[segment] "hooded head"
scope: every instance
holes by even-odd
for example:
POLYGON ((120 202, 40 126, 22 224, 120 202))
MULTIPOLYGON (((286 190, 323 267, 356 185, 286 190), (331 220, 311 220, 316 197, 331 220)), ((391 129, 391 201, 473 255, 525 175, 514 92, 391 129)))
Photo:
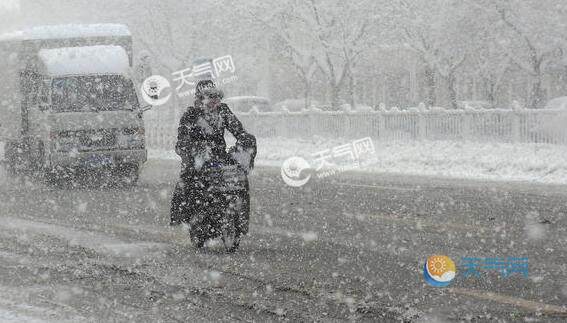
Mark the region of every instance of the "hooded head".
POLYGON ((219 105, 224 96, 222 90, 218 89, 215 84, 212 80, 202 80, 197 83, 196 87, 195 96, 197 102, 196 103, 205 107, 211 108, 215 108, 219 105))

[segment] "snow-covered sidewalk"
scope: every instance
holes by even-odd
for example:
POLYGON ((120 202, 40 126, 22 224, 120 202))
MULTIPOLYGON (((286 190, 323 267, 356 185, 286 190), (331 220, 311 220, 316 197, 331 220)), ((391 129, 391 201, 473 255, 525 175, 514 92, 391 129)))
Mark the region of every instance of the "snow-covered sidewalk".
MULTIPOLYGON (((392 173, 474 179, 513 181, 528 181, 552 184, 567 184, 567 146, 540 144, 481 143, 471 142, 426 141, 404 142, 382 142, 374 140, 378 160, 376 164, 361 169, 361 171, 380 173, 392 173)), ((258 140, 258 148, 257 165, 279 166, 288 158, 296 156, 305 158, 310 164, 314 159, 313 154, 345 144, 351 143, 351 141, 316 137, 309 140, 302 139, 275 138, 258 140)), ((149 158, 164 159, 178 159, 177 155, 172 151, 149 150, 149 158)))

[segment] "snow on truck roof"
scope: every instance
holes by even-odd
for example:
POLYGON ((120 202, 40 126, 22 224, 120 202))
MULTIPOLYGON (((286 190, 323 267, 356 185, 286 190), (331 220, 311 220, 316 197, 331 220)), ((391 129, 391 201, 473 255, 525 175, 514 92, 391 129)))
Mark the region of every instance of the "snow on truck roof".
POLYGON ((0 40, 33 40, 56 39, 67 39, 85 37, 97 37, 120 36, 131 36, 130 32, 127 26, 120 24, 91 24, 87 25, 75 24, 69 24, 65 25, 49 25, 33 27, 21 31, 17 31, 0 35, 0 40))
POLYGON ((126 74, 129 70, 129 59, 127 53, 122 47, 105 45, 106 46, 69 47, 65 48, 43 49, 39 51, 38 57, 45 67, 49 76, 89 75, 90 74, 126 74))

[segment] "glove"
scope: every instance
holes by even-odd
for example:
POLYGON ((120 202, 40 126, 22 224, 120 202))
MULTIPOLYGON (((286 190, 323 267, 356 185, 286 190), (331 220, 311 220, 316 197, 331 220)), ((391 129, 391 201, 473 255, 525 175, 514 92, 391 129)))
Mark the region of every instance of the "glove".
POLYGON ((229 155, 237 164, 242 169, 248 173, 253 167, 253 149, 248 149, 241 147, 234 146, 228 151, 229 155))

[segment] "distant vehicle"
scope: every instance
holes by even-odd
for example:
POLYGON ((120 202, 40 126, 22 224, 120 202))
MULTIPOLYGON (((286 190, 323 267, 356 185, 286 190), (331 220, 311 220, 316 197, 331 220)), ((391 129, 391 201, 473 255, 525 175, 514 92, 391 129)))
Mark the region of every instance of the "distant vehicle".
POLYGON ((490 102, 486 101, 459 101, 458 100, 457 105, 459 109, 493 109, 494 107, 490 102))
POLYGON ((371 107, 371 106, 363 104, 357 104, 355 105, 355 109, 352 108, 350 104, 344 104, 340 106, 340 111, 351 112, 371 112, 375 110, 371 107))
POLYGON ((567 96, 565 97, 559 97, 552 99, 546 104, 545 109, 558 109, 567 110, 567 96))
MULTIPOLYGON (((274 105, 274 111, 284 111, 299 112, 305 109, 305 100, 303 99, 286 99, 288 100, 281 101, 275 104, 274 105)), ((314 100, 312 100, 310 105, 316 107, 320 106, 320 103, 314 100)))
POLYGON ((224 99, 223 102, 227 104, 232 111, 236 113, 248 113, 254 109, 260 112, 272 112, 273 110, 270 100, 264 97, 254 96, 236 96, 224 99))
POLYGON ((147 159, 144 124, 135 86, 130 77, 132 62, 132 40, 127 26, 110 24, 94 25, 68 25, 36 27, 0 38, 0 57, 5 57, 3 79, 0 85, 0 115, 0 140, 5 142, 5 159, 10 175, 24 172, 44 174, 47 178, 58 179, 61 171, 80 169, 100 169, 113 172, 132 184, 137 182, 140 167, 147 159))

